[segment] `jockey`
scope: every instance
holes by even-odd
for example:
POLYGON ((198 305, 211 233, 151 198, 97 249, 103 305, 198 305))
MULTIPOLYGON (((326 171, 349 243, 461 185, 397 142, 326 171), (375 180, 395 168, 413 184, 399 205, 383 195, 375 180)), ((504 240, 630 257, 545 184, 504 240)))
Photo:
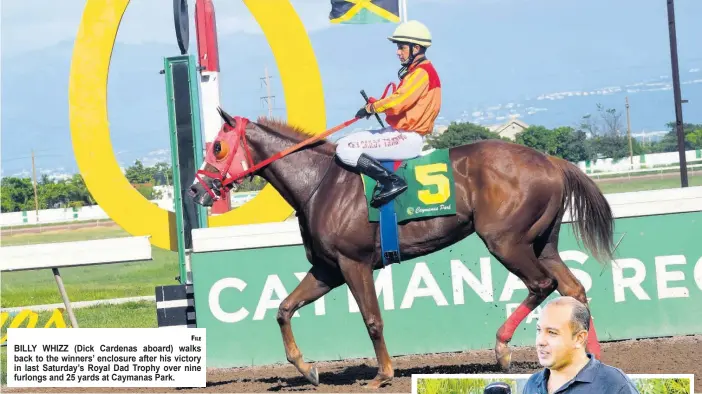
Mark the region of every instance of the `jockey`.
POLYGON ((395 92, 380 100, 370 98, 368 103, 357 112, 356 118, 367 118, 376 113, 385 113, 389 127, 378 130, 357 132, 337 140, 337 156, 345 164, 358 168, 360 172, 376 180, 379 185, 374 191, 371 206, 377 208, 408 189, 405 181, 382 166, 377 160, 402 160, 414 158, 421 154, 425 136, 433 131, 435 120, 440 110, 441 102, 441 87, 438 75, 432 64, 426 57, 425 52, 431 44, 431 34, 425 25, 417 21, 408 21, 398 26, 389 40, 397 45, 397 53, 402 66, 398 73, 400 83, 395 92))

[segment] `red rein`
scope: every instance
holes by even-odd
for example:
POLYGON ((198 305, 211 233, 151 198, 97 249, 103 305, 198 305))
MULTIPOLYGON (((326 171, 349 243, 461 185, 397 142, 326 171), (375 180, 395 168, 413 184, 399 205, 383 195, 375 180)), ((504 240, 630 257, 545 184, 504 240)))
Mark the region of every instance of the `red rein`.
MULTIPOLYGON (((215 200, 219 200, 224 193, 225 188, 229 185, 257 171, 261 168, 305 146, 322 139, 354 123, 360 119, 353 118, 320 134, 316 135, 280 152, 257 164, 224 180, 225 175, 221 173, 214 173, 199 169, 196 173, 196 177, 203 186, 207 192, 215 200), (216 195, 201 178, 201 174, 220 181, 218 189, 222 191, 221 195, 216 195)), ((245 129, 248 119, 241 117, 235 117, 237 127, 233 131, 238 133, 239 143, 244 145, 247 161, 249 165, 253 164, 251 157, 251 153, 245 139, 245 129)), ((238 144, 229 156, 233 158, 240 146, 238 144)), ((224 127, 230 127, 227 123, 224 127)), ((225 173, 229 170, 222 171, 225 173)))
MULTIPOLYGON (((246 142, 245 133, 245 128, 249 120, 243 117, 233 117, 236 122, 236 126, 233 130, 237 135, 237 142, 227 160, 227 168, 216 173, 200 170, 196 171, 196 178, 203 186, 209 195, 215 200, 219 200, 224 193, 226 187, 231 184, 238 181, 248 175, 251 175, 263 167, 305 146, 322 139, 354 123, 360 119, 354 118, 346 121, 322 133, 310 138, 282 151, 259 163, 254 165, 249 148, 246 142), (239 173, 233 175, 225 179, 233 158, 242 144, 244 147, 247 164, 251 167, 239 173), (220 185, 215 186, 221 191, 221 195, 216 195, 212 189, 202 180, 201 175, 205 175, 219 181, 220 185)), ((392 86, 392 94, 396 91, 397 87, 392 81, 386 87, 380 99, 384 99, 388 93, 389 90, 392 86)), ((369 104, 377 101, 374 97, 369 97, 369 104)), ((232 129, 227 123, 224 127, 232 129)))

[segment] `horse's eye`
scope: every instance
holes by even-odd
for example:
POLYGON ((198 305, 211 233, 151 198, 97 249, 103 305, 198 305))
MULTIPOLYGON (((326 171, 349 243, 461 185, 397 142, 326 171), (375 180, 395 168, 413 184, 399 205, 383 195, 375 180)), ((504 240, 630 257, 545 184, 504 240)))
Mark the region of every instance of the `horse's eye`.
POLYGON ((220 160, 226 157, 229 151, 227 143, 223 141, 216 141, 213 145, 213 152, 216 159, 220 160))

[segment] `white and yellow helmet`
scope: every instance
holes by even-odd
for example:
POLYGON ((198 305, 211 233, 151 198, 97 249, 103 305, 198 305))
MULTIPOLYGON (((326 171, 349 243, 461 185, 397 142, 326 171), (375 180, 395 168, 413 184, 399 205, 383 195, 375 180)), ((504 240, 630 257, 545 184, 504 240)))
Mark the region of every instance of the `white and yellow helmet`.
POLYGON ((388 37, 389 40, 396 43, 410 43, 419 45, 425 47, 431 46, 432 38, 430 31, 425 25, 418 21, 414 20, 410 20, 399 25, 395 30, 392 36, 388 37))

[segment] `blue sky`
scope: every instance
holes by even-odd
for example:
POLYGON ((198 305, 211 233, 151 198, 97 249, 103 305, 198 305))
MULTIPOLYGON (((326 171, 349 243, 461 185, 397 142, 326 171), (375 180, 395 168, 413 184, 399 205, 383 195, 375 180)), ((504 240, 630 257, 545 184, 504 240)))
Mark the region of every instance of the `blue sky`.
MULTIPOLYGON (((422 20, 433 32, 435 44, 428 54, 438 68, 443 83, 444 99, 440 122, 467 120, 490 124, 503 122, 512 112, 526 122, 551 127, 575 124, 582 115, 595 110, 595 103, 602 102, 623 111, 625 94, 630 98, 633 131, 663 129, 674 118, 666 2, 651 0, 408 0, 408 18, 422 20)), ((81 1, 9 0, 2 2, 2 70, 2 175, 31 174, 31 148, 36 150, 38 170, 45 172, 76 173, 68 125, 68 76, 73 42, 85 2, 81 1)), ((173 29, 172 0, 132 0, 121 24, 112 60, 109 90, 109 112, 113 147, 122 166, 130 165, 137 157, 149 163, 168 158, 168 129, 164 99, 163 76, 158 74, 164 57, 179 54, 173 29)), ((328 125, 332 126, 352 117, 363 101, 357 91, 364 89, 371 95, 379 95, 388 82, 395 81, 398 64, 393 45, 384 38, 396 27, 391 24, 365 25, 333 25, 328 22, 329 2, 325 0, 292 0, 293 5, 309 32, 323 79, 328 125), (338 49, 343 55, 330 55, 338 49)), ((261 78, 267 65, 271 74, 276 116, 285 117, 285 103, 275 61, 258 25, 241 1, 215 0, 221 63, 222 104, 231 113, 255 118, 268 112, 259 97, 266 94, 261 78)), ((684 105, 685 121, 702 123, 702 51, 698 18, 702 13, 702 0, 676 0, 677 33, 683 95, 691 102, 684 105)), ((191 26, 190 53, 195 53, 194 22, 191 26)), ((374 126, 372 119, 360 123, 360 127, 374 126)), ((195 0, 190 0, 191 22, 195 0)))

